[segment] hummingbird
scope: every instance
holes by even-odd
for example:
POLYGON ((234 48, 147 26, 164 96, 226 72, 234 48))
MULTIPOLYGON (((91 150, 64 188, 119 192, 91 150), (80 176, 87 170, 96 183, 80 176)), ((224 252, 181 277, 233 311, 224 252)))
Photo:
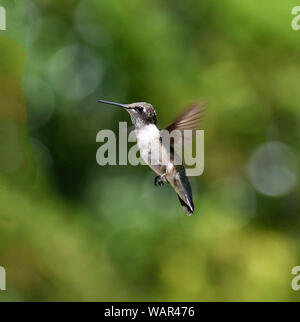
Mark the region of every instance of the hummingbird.
MULTIPOLYGON (((163 144, 161 132, 157 126, 157 116, 155 108, 149 103, 143 102, 137 102, 129 104, 124 104, 103 100, 97 100, 101 103, 117 106, 122 108, 129 112, 137 140, 137 144, 140 151, 141 157, 157 175, 154 180, 155 186, 160 186, 166 183, 170 184, 177 194, 179 200, 185 212, 189 216, 194 213, 194 207, 191 184, 188 179, 184 165, 180 162, 174 162, 175 158, 177 161, 179 157, 176 151, 176 138, 172 140, 169 149, 163 144)), ((206 106, 205 100, 194 104, 189 108, 173 122, 164 129, 171 133, 174 130, 179 130, 182 135, 185 136, 185 130, 192 130, 192 134, 197 128, 198 124, 202 117, 206 106)), ((182 139, 179 144, 182 144, 182 139)))

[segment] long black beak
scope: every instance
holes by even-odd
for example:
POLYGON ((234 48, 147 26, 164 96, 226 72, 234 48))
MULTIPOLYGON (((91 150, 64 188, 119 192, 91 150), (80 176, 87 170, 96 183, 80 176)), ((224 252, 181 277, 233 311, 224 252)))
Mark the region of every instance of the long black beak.
POLYGON ((98 100, 98 102, 106 104, 114 105, 120 107, 127 109, 129 109, 129 108, 126 104, 122 104, 109 101, 103 100, 98 100))

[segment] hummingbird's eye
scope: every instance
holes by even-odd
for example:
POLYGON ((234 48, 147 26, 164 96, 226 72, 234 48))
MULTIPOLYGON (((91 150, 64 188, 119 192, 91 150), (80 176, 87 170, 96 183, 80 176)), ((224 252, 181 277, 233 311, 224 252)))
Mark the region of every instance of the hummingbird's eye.
POLYGON ((143 111, 143 107, 142 106, 138 106, 137 108, 136 106, 136 111, 137 109, 140 113, 141 112, 143 111))

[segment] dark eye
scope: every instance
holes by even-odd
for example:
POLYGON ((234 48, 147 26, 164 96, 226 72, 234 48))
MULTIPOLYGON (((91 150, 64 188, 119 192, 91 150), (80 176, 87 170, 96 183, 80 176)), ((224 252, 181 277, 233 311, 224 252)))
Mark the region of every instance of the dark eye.
POLYGON ((143 111, 143 107, 142 106, 138 106, 137 108, 136 106, 136 111, 137 109, 140 113, 141 112, 143 111))

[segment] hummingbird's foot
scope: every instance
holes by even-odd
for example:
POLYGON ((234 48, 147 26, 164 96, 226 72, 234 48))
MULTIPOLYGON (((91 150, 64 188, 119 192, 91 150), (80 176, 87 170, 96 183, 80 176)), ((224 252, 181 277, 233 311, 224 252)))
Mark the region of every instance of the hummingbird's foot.
POLYGON ((160 180, 160 176, 156 176, 154 180, 154 185, 157 186, 161 184, 160 180))
POLYGON ((165 184, 166 183, 168 183, 167 179, 165 178, 166 174, 164 174, 160 176, 156 176, 154 180, 155 187, 156 186, 161 186, 165 184))

